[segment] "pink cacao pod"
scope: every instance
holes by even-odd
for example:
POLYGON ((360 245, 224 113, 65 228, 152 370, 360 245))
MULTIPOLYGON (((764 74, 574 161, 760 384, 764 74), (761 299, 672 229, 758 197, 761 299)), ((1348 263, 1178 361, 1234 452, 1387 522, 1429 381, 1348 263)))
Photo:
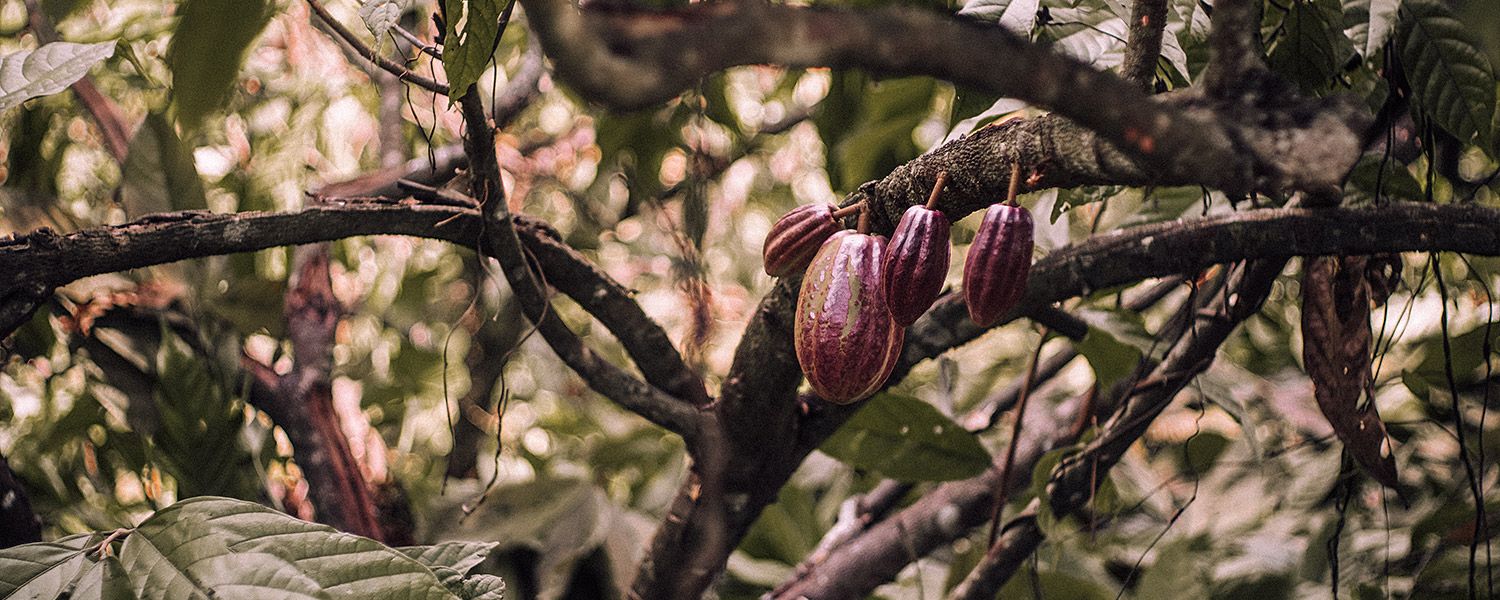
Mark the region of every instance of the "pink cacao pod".
POLYGON ((933 303, 941 291, 948 270, 950 253, 949 235, 951 223, 942 212, 914 204, 905 211, 892 237, 886 252, 883 265, 883 292, 891 316, 898 326, 905 327, 916 321, 933 303))
POLYGON ((889 376, 901 351, 905 331, 891 320, 881 292, 881 264, 886 242, 885 237, 844 230, 827 240, 808 267, 799 294, 795 325, 795 349, 800 364, 815 393, 830 402, 846 404, 862 399, 879 390, 889 376))
POLYGON ((810 263, 824 241, 840 229, 834 217, 834 206, 826 204, 813 204, 798 207, 783 215, 772 227, 766 238, 763 250, 763 261, 765 272, 774 277, 782 277, 799 273, 810 263))
POLYGON ((982 327, 992 325, 1018 304, 1026 290, 1033 249, 1033 218, 1024 207, 995 204, 987 210, 966 258, 963 279, 965 299, 971 319, 982 327))

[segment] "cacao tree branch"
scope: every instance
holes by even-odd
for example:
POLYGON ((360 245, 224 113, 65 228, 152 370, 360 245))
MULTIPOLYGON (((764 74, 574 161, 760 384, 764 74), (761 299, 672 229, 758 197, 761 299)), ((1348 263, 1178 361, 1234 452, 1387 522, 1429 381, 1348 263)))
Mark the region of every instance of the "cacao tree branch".
MULTIPOLYGON (((914 488, 913 484, 886 479, 859 498, 850 519, 841 516, 839 522, 827 532, 814 552, 796 567, 796 576, 782 585, 787 586, 803 577, 838 548, 862 534, 885 517, 894 506, 914 488)), ((1023 380, 1015 380, 960 418, 959 422, 972 432, 979 432, 994 427, 1000 416, 1017 402, 1024 384, 1023 380)), ((1179 288, 1184 280, 1180 277, 1170 277, 1125 301, 1124 309, 1135 312, 1144 311, 1162 300, 1172 291, 1179 288)), ((1052 353, 1037 368, 1035 386, 1039 388, 1054 377, 1080 354, 1075 347, 1070 346, 1052 353)))
POLYGON ((286 331, 292 347, 293 369, 278 379, 275 394, 283 415, 277 422, 286 432, 293 445, 295 458, 308 482, 318 519, 338 529, 379 540, 385 537, 371 492, 343 432, 333 405, 331 378, 334 335, 343 310, 333 294, 329 272, 330 254, 327 243, 300 248, 295 254, 296 270, 286 296, 286 331))
POLYGON ((449 92, 447 85, 412 72, 401 65, 387 58, 363 42, 351 31, 329 13, 319 0, 307 0, 308 5, 318 17, 322 21, 336 34, 339 39, 364 59, 402 80, 432 92, 447 96, 449 92))
MULTIPOLYGON (((706 74, 736 65, 775 64, 791 67, 861 68, 889 75, 929 75, 1000 95, 1020 98, 1051 109, 1094 133, 1120 157, 1140 162, 1135 171, 1161 181, 1196 179, 1237 196, 1254 190, 1309 189, 1336 185, 1357 155, 1361 134, 1368 126, 1368 110, 1352 99, 1293 99, 1248 110, 1244 105, 1215 105, 1192 91, 1176 95, 1198 101, 1155 102, 1135 84, 1023 39, 1004 29, 910 8, 843 9, 749 2, 696 4, 683 9, 652 11, 593 6, 580 9, 567 0, 522 0, 534 29, 554 63, 556 75, 588 97, 618 108, 640 108, 670 99, 706 74), (1329 170, 1306 168, 1277 154, 1298 146, 1269 144, 1265 137, 1285 137, 1288 130, 1311 127, 1327 130, 1320 164, 1335 158, 1349 163, 1329 170)), ((932 171, 917 187, 930 191, 936 171, 932 171)), ((986 166, 1011 156, 987 156, 986 166)), ((892 226, 900 211, 884 215, 892 226)))
MULTIPOLYGON (((1226 285, 1203 305, 1206 310, 1196 312, 1192 323, 1150 374, 1128 390, 1115 414, 1081 452, 1065 458, 1054 471, 1043 498, 1058 515, 1070 514, 1082 508, 1126 448, 1142 435, 1149 424, 1191 380, 1211 365, 1219 347, 1241 322, 1258 312, 1287 260, 1276 258, 1250 262, 1226 285)), ((970 600, 993 597, 1045 537, 1036 521, 1023 515, 1007 525, 1007 535, 993 545, 966 579, 949 596, 950 600, 970 600)))
MULTIPOLYGON (((480 247, 486 255, 496 258, 516 300, 529 320, 537 325, 538 331, 561 359, 586 380, 592 389, 651 421, 683 436, 690 449, 694 447, 698 430, 698 413, 691 405, 633 377, 588 348, 553 310, 545 292, 546 284, 537 278, 543 266, 534 264, 536 254, 523 249, 515 222, 506 205, 498 163, 495 156, 493 131, 473 86, 459 101, 466 121, 465 152, 469 157, 472 195, 481 202, 480 247)), ((605 290, 605 299, 588 299, 582 303, 603 301, 610 296, 610 288, 601 282, 596 290, 605 290)), ((619 310, 618 304, 610 303, 611 310, 619 310)), ((650 322, 641 312, 639 318, 650 322)), ((614 293, 624 294, 615 286, 614 293)))
POLYGON ((1135 0, 1130 17, 1128 34, 1121 71, 1124 78, 1138 83, 1143 91, 1150 93, 1152 90, 1164 32, 1167 20, 1167 0, 1135 0))
POLYGON ((1213 5, 1211 33, 1209 39, 1210 59, 1203 76, 1206 94, 1219 98, 1237 98, 1250 105, 1259 99, 1258 89, 1268 74, 1264 59, 1264 51, 1260 37, 1261 2, 1254 0, 1221 0, 1213 5))

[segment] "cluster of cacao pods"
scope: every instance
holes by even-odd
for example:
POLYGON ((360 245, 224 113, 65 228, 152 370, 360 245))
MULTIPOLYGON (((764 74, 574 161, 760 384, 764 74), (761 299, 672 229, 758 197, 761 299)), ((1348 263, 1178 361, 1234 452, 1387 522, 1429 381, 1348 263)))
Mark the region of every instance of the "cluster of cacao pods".
MULTIPOLYGON (((805 272, 798 298, 795 327, 795 346, 799 364, 817 395, 843 405, 868 397, 883 386, 901 353, 905 328, 917 320, 936 300, 946 279, 950 253, 950 220, 935 205, 947 178, 941 173, 926 205, 912 205, 903 215, 891 239, 869 233, 869 210, 863 202, 839 210, 830 205, 804 205, 785 214, 772 228, 763 247, 765 272, 778 278, 805 272), (842 230, 839 220, 857 210, 861 213, 857 230, 842 230)), ((1006 203, 989 207, 965 262, 963 286, 970 317, 981 326, 991 325, 1017 305, 1025 292, 1033 245, 1033 221, 1027 209, 1014 205, 1014 184, 1006 203)))

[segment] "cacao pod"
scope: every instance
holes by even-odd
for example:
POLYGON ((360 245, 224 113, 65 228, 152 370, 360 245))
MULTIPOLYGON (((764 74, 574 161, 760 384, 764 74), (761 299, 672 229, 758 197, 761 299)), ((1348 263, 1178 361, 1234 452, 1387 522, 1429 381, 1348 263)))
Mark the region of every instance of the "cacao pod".
POLYGON ((966 258, 963 279, 964 294, 971 320, 982 326, 992 325, 1019 303, 1026 290, 1033 249, 1033 218, 1024 207, 996 204, 987 210, 966 258))
POLYGON ((813 204, 798 207, 783 215, 772 227, 765 240, 763 251, 764 272, 774 277, 782 277, 799 273, 810 263, 822 244, 840 228, 834 217, 834 206, 826 204, 813 204))
POLYGON ((886 250, 883 266, 883 293, 892 318, 899 327, 906 327, 916 321, 933 303, 941 291, 948 270, 950 251, 949 238, 950 222, 942 212, 919 205, 908 207, 899 223, 886 250))
POLYGON ((799 294, 795 325, 795 347, 798 360, 814 391, 829 402, 846 404, 865 398, 880 389, 890 374, 901 351, 905 330, 892 321, 884 302, 881 283, 882 254, 886 245, 885 237, 845 230, 837 233, 825 242, 808 267, 799 294))

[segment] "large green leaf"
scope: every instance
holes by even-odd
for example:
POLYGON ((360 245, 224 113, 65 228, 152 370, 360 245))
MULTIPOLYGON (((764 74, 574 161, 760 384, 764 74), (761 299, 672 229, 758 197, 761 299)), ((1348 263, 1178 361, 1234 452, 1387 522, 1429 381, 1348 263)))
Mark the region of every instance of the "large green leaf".
POLYGON ((1345 33, 1353 43, 1355 50, 1366 58, 1373 56, 1390 38, 1394 32, 1400 0, 1342 0, 1342 9, 1344 16, 1345 33))
POLYGON ((489 63, 499 40, 501 14, 508 2, 504 0, 443 0, 447 19, 443 51, 443 62, 450 89, 450 102, 454 102, 472 85, 477 82, 489 63))
POLYGON ((461 574, 466 573, 485 560, 499 544, 495 542, 450 541, 428 546, 411 546, 395 548, 399 551, 420 563, 429 567, 444 567, 455 570, 461 574))
POLYGON ((1328 87, 1352 48, 1343 33, 1343 22, 1337 2, 1333 0, 1298 0, 1289 6, 1280 27, 1282 33, 1270 51, 1269 63, 1273 70, 1299 85, 1306 93, 1320 92, 1328 87))
POLYGON ((87 74, 88 70, 114 53, 115 41, 91 44, 79 44, 64 42, 49 43, 33 50, 23 50, 0 57, 0 111, 4 111, 32 98, 53 94, 61 91, 87 74))
POLYGON ((242 590, 240 597, 307 598, 363 597, 439 600, 455 598, 431 570, 405 554, 371 540, 299 520, 250 502, 212 497, 187 499, 160 511, 141 524, 127 539, 120 558, 135 580, 136 590, 173 598, 200 597, 206 588, 213 588, 217 597, 234 597, 225 590, 242 590))
POLYGON ((73 588, 68 596, 69 600, 136 600, 130 580, 123 566, 117 558, 111 556, 94 563, 75 580, 73 588))
POLYGON ((131 142, 123 168, 120 199, 130 218, 138 217, 146 214, 178 210, 207 209, 204 189, 195 165, 191 150, 179 139, 174 128, 164 115, 153 113, 148 115, 131 142))
POLYGON ((855 467, 872 471, 903 481, 944 481, 973 477, 991 466, 992 459, 976 436, 943 415, 932 406, 914 398, 892 394, 880 394, 868 401, 862 409, 820 447, 823 452, 855 467))
POLYGON ((830 181, 835 190, 851 189, 867 181, 882 176, 918 155, 919 151, 913 139, 913 132, 931 113, 938 84, 931 78, 913 77, 872 82, 862 75, 844 73, 835 77, 835 82, 814 120, 825 137, 830 181))
POLYGON ((88 563, 85 551, 91 535, 77 535, 53 542, 28 544, 0 550, 0 599, 14 600, 57 597, 88 563))
POLYGON ((181 19, 172 37, 167 56, 167 63, 172 73, 172 96, 178 122, 188 129, 195 129, 205 116, 223 106, 231 95, 242 64, 250 46, 269 21, 272 7, 268 0, 185 0, 178 9, 181 19))
POLYGON ((1144 323, 1139 314, 1125 311, 1113 311, 1081 310, 1078 316, 1091 326, 1083 341, 1078 344, 1079 353, 1083 355, 1095 371, 1096 383, 1101 390, 1107 391, 1119 381, 1129 376, 1137 369, 1144 354, 1152 346, 1152 336, 1146 331, 1144 323))
POLYGON ((1037 14, 1040 8, 1040 0, 969 0, 957 14, 981 21, 998 24, 1018 34, 1029 36, 1035 27, 1037 14))
POLYGON ((1475 37, 1446 5, 1437 0, 1408 0, 1400 10, 1401 24, 1397 42, 1400 60, 1413 92, 1416 107, 1439 126, 1461 140, 1467 141, 1476 136, 1487 152, 1494 153, 1493 121, 1496 107, 1496 83, 1492 66, 1479 47, 1475 37))

